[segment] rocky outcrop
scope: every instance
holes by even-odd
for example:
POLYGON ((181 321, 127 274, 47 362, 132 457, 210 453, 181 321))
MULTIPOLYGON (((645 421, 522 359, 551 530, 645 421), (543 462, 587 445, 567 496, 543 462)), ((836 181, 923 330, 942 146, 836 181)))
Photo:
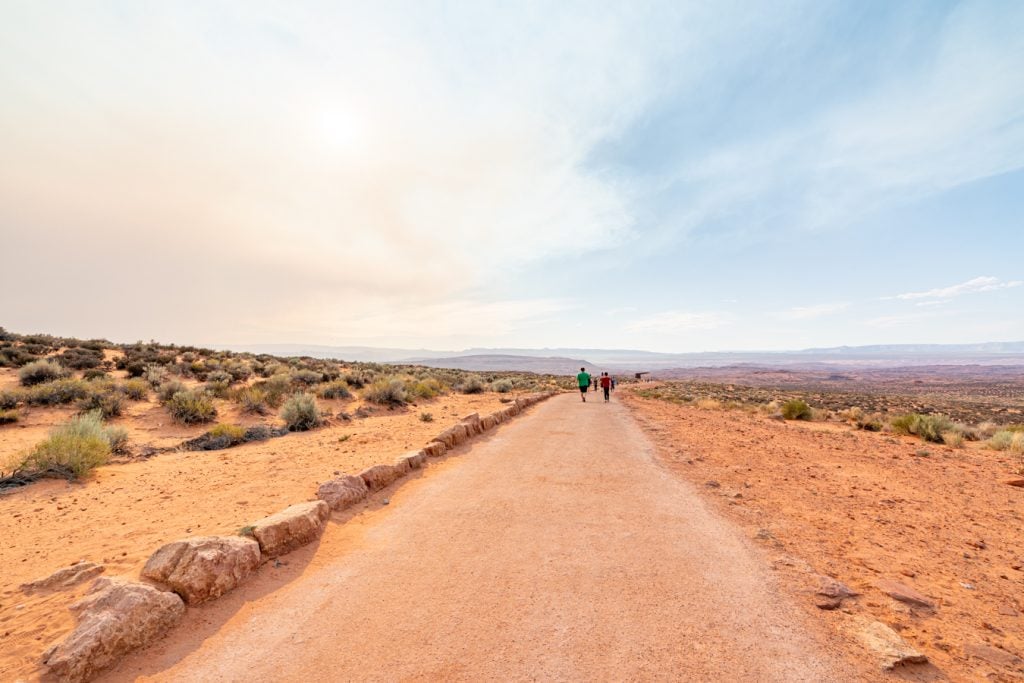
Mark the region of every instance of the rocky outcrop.
POLYGON ((888 626, 879 622, 869 622, 861 625, 857 633, 858 637, 865 646, 876 654, 879 658, 881 666, 884 670, 891 670, 898 666, 912 664, 927 663, 927 657, 913 648, 888 626))
POLYGON ((116 579, 101 578, 96 581, 90 594, 72 606, 71 610, 78 614, 78 622, 71 634, 44 654, 43 662, 53 676, 63 682, 75 683, 89 679, 127 654, 150 643, 160 637, 180 620, 185 611, 184 603, 178 595, 143 584, 116 579))
POLYGON ((272 558, 285 554, 314 541, 321 535, 330 513, 329 505, 322 500, 297 504, 254 523, 252 533, 265 557, 272 558))
POLYGON ((438 441, 432 441, 423 448, 422 451, 427 457, 438 457, 442 456, 446 453, 447 449, 446 445, 442 442, 438 441))
POLYGON ((63 590, 73 587, 97 576, 106 570, 103 565, 84 561, 80 561, 74 564, 59 570, 48 577, 20 585, 22 592, 31 593, 50 590, 50 591, 63 590))
POLYGON ((889 579, 882 579, 877 582, 877 587, 892 598, 896 600, 912 606, 928 609, 935 609, 935 603, 929 598, 913 588, 902 583, 889 579))
POLYGON ((388 486, 400 477, 404 472, 392 465, 380 464, 382 465, 376 465, 365 470, 359 475, 363 480, 371 492, 380 490, 388 486))
POLYGON ((343 510, 366 498, 370 490, 361 476, 348 475, 321 484, 317 491, 317 498, 326 502, 331 509, 337 511, 343 510))
POLYGON ((261 557, 259 544, 251 538, 236 537, 196 537, 173 542, 163 546, 150 557, 142 571, 142 576, 165 585, 175 592, 189 605, 199 604, 227 593, 250 576, 260 565, 261 557))

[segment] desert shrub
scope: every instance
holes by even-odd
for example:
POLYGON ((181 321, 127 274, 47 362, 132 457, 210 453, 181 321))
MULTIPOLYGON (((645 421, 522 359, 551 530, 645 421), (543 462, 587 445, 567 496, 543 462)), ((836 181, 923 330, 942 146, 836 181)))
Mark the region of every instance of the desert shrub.
POLYGON ((48 438, 36 446, 26 458, 20 469, 41 473, 45 475, 72 478, 79 478, 85 476, 94 468, 107 462, 113 449, 113 441, 121 439, 120 433, 104 427, 98 411, 74 417, 67 423, 52 430, 48 438))
POLYGON ((349 372, 342 375, 341 379, 346 382, 347 385, 353 388, 360 389, 371 382, 368 378, 362 374, 353 372, 349 372))
POLYGON ((137 361, 126 362, 123 369, 125 370, 129 378, 137 378, 141 377, 145 374, 148 367, 146 363, 140 360, 135 360, 137 361))
POLYGON ((86 397, 91 393, 90 383, 81 380, 69 379, 61 379, 31 387, 24 395, 25 402, 34 405, 57 405, 70 403, 86 397))
POLYGON ((363 390, 362 397, 369 402, 389 406, 397 406, 404 405, 408 399, 408 395, 406 391, 404 382, 396 378, 387 378, 378 380, 369 385, 363 390))
POLYGON ((149 383, 144 379, 140 378, 133 378, 124 382, 120 387, 121 390, 130 400, 137 401, 145 400, 149 395, 150 387, 149 383))
POLYGON ((964 435, 962 432, 954 431, 945 431, 941 433, 941 440, 946 445, 955 448, 962 448, 964 441, 964 435))
POLYGON ((898 433, 915 435, 927 441, 937 443, 944 443, 943 432, 956 432, 962 435, 966 428, 961 425, 954 424, 948 417, 941 415, 926 415, 914 413, 899 416, 893 419, 890 424, 893 430, 898 433))
POLYGON ((186 390, 174 394, 166 405, 173 419, 184 424, 194 424, 214 421, 217 411, 211 396, 202 390, 186 390))
POLYGON ((431 399, 443 393, 444 389, 440 382, 436 379, 432 378, 428 378, 422 380, 409 382, 406 386, 407 393, 412 396, 423 399, 431 399))
POLYGON ((295 371, 291 375, 291 379, 294 383, 308 386, 312 386, 323 381, 324 378, 322 373, 316 371, 305 369, 295 371))
POLYGON ((855 425, 860 429, 872 432, 881 432, 885 425, 882 415, 875 413, 871 414, 863 414, 855 420, 855 425))
POLYGON ((103 355, 102 350, 75 347, 77 348, 68 348, 57 357, 60 363, 65 367, 79 370, 83 370, 98 367, 103 361, 103 355))
POLYGON ((161 404, 165 404, 178 392, 186 391, 186 386, 181 382, 177 380, 168 380, 159 386, 156 392, 157 399, 161 404))
POLYGON ((246 430, 244 427, 237 425, 222 423, 216 425, 207 432, 211 437, 227 439, 234 443, 238 443, 242 442, 246 434, 246 430))
POLYGON ((352 395, 347 384, 344 380, 336 380, 323 385, 319 390, 319 394, 322 398, 329 399, 349 398, 352 395))
POLYGON ((226 386, 231 384, 234 380, 234 378, 229 372, 222 370, 216 370, 209 372, 206 376, 206 383, 220 383, 226 386))
POLYGON ((264 389, 257 387, 247 387, 239 390, 235 395, 235 399, 244 412, 254 414, 265 415, 269 411, 268 394, 264 389))
POLYGON ((419 416, 420 421, 425 422, 432 422, 434 418, 430 412, 422 412, 419 416))
POLYGON ((225 367, 225 371, 229 373, 231 377, 234 381, 244 381, 249 379, 253 374, 253 370, 248 363, 237 361, 227 364, 225 367))
POLYGON ((305 393, 296 393, 289 397, 284 403, 281 410, 281 416, 290 431, 305 431, 319 426, 322 422, 322 416, 318 406, 313 396, 305 393))
POLYGON ((986 445, 993 450, 1004 451, 1010 450, 1020 453, 1024 453, 1024 434, 1006 429, 1002 429, 994 434, 987 440, 986 445))
POLYGON ((98 411, 103 420, 122 415, 124 408, 124 396, 115 390, 100 387, 78 402, 77 407, 83 413, 98 411))
POLYGON ((788 420, 811 420, 813 416, 812 408, 803 400, 799 399, 792 399, 782 404, 781 409, 782 416, 788 420))
POLYGON ((285 395, 289 393, 291 388, 290 376, 287 374, 276 374, 261 383, 256 384, 267 392, 268 400, 271 405, 279 405, 285 395))
POLYGON ((149 365, 146 370, 143 376, 144 380, 154 389, 158 387, 166 380, 168 373, 166 367, 159 365, 149 365))
POLYGON ((83 374, 83 379, 88 380, 106 379, 109 376, 105 370, 98 368, 91 368, 86 370, 83 374))
POLYGON ((511 379, 502 379, 494 381, 491 385, 491 390, 498 393, 507 393, 513 390, 514 386, 511 379))
POLYGON ((470 377, 461 384, 460 389, 461 393, 466 394, 478 394, 484 392, 485 386, 479 378, 475 377, 470 377))
POLYGON ((715 399, 702 398, 695 401, 695 406, 700 409, 707 410, 716 410, 721 408, 722 406, 721 402, 715 399))
POLYGON ((128 443, 128 434, 127 429, 117 426, 107 426, 105 429, 106 436, 110 444, 112 453, 125 453, 128 443))
POLYGON ((0 410, 0 425, 12 424, 17 422, 20 418, 20 414, 16 410, 11 409, 7 410, 0 410))
POLYGON ((15 408, 21 400, 22 396, 20 392, 10 391, 0 391, 0 410, 7 410, 15 408))
POLYGON ((69 371, 59 364, 50 360, 39 360, 30 363, 24 366, 19 370, 18 375, 20 383, 24 386, 32 386, 61 379, 69 376, 69 371))

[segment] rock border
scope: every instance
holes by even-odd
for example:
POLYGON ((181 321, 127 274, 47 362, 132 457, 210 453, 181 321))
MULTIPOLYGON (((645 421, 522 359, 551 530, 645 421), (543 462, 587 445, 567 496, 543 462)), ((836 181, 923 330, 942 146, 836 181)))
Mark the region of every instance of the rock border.
POLYGON ((188 607, 218 598, 245 582, 264 563, 315 541, 321 536, 332 513, 346 509, 426 466, 429 458, 436 458, 522 413, 526 408, 561 393, 553 390, 519 397, 504 408, 483 417, 473 412, 442 432, 421 449, 404 454, 392 464, 377 464, 356 475, 348 475, 319 484, 315 500, 296 504, 244 527, 240 537, 191 537, 166 544, 152 553, 141 573, 147 583, 120 578, 100 578, 94 583, 91 595, 71 607, 79 616, 72 632, 45 652, 42 664, 58 681, 82 683, 111 667, 126 656, 159 640, 183 617, 188 607))

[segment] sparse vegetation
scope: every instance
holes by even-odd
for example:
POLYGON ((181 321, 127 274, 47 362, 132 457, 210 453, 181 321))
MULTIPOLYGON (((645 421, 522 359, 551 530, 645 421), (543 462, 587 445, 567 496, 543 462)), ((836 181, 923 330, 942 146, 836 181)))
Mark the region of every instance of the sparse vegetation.
POLYGON ((84 398, 79 400, 77 407, 83 413, 98 411, 103 419, 122 416, 124 408, 124 396, 111 388, 105 387, 99 387, 84 398))
POLYGON ((232 443, 239 443, 244 440, 246 433, 246 429, 239 425, 222 423, 216 425, 209 430, 208 434, 215 438, 227 439, 232 443))
POLYGON ((481 380, 475 376, 469 378, 462 383, 459 388, 462 394, 478 394, 484 392, 485 386, 481 380))
POLYGON ((782 404, 781 409, 781 413, 784 419, 791 420, 811 420, 813 416, 812 408, 803 399, 793 399, 782 404))
POLYGON ((29 389, 23 394, 24 400, 27 404, 44 406, 53 405, 61 405, 73 402, 84 398, 91 393, 90 383, 81 380, 71 379, 61 379, 34 386, 29 389))
POLYGON ((264 389, 256 387, 247 387, 241 389, 236 393, 235 398, 241 408, 244 412, 253 414, 264 415, 268 413, 270 408, 268 400, 268 394, 264 389))
POLYGON ((350 398, 352 394, 347 383, 343 380, 336 380, 320 386, 319 395, 325 399, 339 399, 350 398))
POLYGON ((491 390, 498 393, 507 393, 513 390, 514 386, 512 380, 507 378, 494 381, 491 385, 491 390))
POLYGON ((305 431, 320 426, 323 420, 321 412, 313 396, 306 393, 296 393, 287 399, 282 406, 281 415, 289 431, 305 431))
POLYGON ((126 396, 131 400, 136 401, 147 400, 150 389, 150 384, 145 379, 139 378, 134 378, 126 381, 121 385, 121 389, 126 396))
POLYGON ((1011 453, 1024 454, 1024 432, 1007 429, 1002 429, 994 434, 987 440, 986 445, 993 450, 1002 451, 1010 451, 1011 453))
POLYGON ((19 380, 22 385, 28 387, 50 382, 68 377, 70 375, 69 371, 59 364, 50 360, 39 360, 30 363, 22 367, 18 374, 19 380))
POLYGON ((94 468, 106 463, 114 450, 123 446, 126 434, 121 430, 113 430, 104 426, 98 411, 74 417, 67 423, 52 430, 48 438, 36 446, 18 469, 45 477, 59 477, 72 479, 84 477, 94 468))
POLYGON ((213 421, 216 417, 217 411, 211 396, 202 390, 186 390, 174 394, 166 405, 173 419, 184 424, 195 424, 213 421))
POLYGON ((162 404, 168 403, 175 394, 186 390, 186 386, 181 381, 175 380, 169 380, 160 385, 156 393, 158 401, 162 404))
POLYGON ((403 405, 408 401, 408 395, 403 381, 396 378, 385 378, 374 382, 368 386, 363 390, 362 397, 366 400, 370 402, 391 407, 395 407, 403 405))
POLYGON ((919 436, 926 441, 937 443, 944 443, 944 433, 957 433, 962 437, 967 428, 960 425, 956 425, 949 418, 942 415, 928 415, 913 413, 899 416, 890 421, 890 426, 894 432, 919 436))
POLYGON ((10 409, 4 410, 0 409, 0 425, 12 424, 18 422, 20 418, 20 414, 16 410, 10 409))
POLYGON ((432 422, 434 418, 430 412, 421 412, 419 416, 420 421, 425 422, 432 422))
POLYGON ((408 395, 416 398, 425 399, 432 399, 444 392, 444 388, 438 380, 433 378, 428 378, 420 380, 415 380, 407 383, 406 390, 408 395))

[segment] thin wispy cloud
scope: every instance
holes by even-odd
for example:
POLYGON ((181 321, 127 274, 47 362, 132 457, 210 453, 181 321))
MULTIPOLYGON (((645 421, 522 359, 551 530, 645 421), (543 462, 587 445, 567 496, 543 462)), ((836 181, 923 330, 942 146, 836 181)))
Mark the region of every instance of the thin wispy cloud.
POLYGON ((793 307, 787 310, 774 313, 773 317, 782 320, 805 320, 823 317, 834 314, 849 308, 850 303, 846 302, 841 302, 837 303, 829 303, 798 307, 793 307))
POLYGON ((967 294, 995 291, 1017 287, 1024 285, 1024 281, 1015 280, 1004 281, 992 276, 980 276, 956 285, 917 292, 904 293, 885 298, 904 300, 933 299, 949 299, 967 294))

